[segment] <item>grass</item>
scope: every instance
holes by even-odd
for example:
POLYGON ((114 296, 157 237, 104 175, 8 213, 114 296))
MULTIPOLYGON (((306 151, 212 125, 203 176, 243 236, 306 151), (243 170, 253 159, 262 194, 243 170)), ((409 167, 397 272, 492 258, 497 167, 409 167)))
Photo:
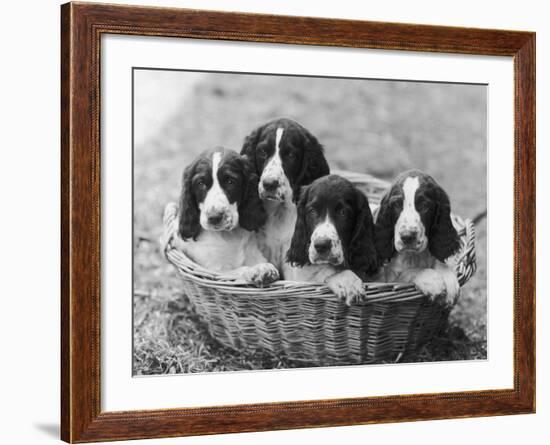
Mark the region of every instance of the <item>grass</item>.
MULTIPOLYGON (((390 180, 404 169, 419 168, 433 175, 450 194, 454 212, 470 218, 486 208, 486 106, 485 87, 481 86, 379 81, 343 80, 220 74, 212 74, 202 77, 157 134, 134 148, 134 374, 151 374, 283 368, 295 367, 300 365, 262 353, 246 356, 222 347, 211 338, 183 294, 174 268, 161 256, 157 242, 162 230, 162 212, 165 204, 178 198, 182 170, 189 161, 204 149, 220 144, 238 151, 245 135, 262 122, 281 115, 293 117, 312 131, 325 146, 331 167, 369 173, 390 180)), ((451 313, 448 332, 401 361, 432 361, 486 359, 486 227, 484 219, 477 227, 478 273, 463 287, 461 299, 451 313)))

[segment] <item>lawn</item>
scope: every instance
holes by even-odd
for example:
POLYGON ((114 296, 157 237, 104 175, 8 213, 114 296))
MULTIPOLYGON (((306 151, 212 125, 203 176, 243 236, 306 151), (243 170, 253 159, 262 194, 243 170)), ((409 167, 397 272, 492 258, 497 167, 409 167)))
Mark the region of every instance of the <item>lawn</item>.
MULTIPOLYGON (((303 366, 266 354, 246 356, 222 347, 210 338, 182 291, 175 269, 161 255, 157 241, 162 231, 162 212, 166 202, 177 201, 183 167, 202 150, 218 145, 239 150, 246 134, 265 121, 278 116, 292 117, 309 129, 323 143, 331 167, 367 173, 389 180, 405 169, 418 168, 430 173, 448 191, 454 212, 464 217, 473 217, 486 208, 486 91, 484 86, 362 80, 348 79, 344 80, 224 74, 206 74, 194 80, 189 90, 154 134, 139 140, 134 149, 134 374, 151 374, 237 370, 303 366)), ((415 361, 486 359, 486 225, 484 219, 476 226, 478 272, 463 288, 461 298, 451 314, 448 332, 402 360, 415 361)), ((147 102, 148 115, 155 115, 155 100, 147 102)), ((136 91, 147 86, 136 81, 136 91)), ((142 125, 146 125, 148 120, 136 119, 142 125)))

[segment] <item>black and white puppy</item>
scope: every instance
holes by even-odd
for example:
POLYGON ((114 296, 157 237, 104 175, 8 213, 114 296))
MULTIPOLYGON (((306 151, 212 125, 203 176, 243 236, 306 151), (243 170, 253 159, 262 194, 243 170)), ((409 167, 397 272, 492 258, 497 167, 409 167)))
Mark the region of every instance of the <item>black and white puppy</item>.
POLYGON ((267 213, 267 221, 259 234, 260 246, 267 259, 280 269, 284 263, 286 253, 290 245, 296 221, 296 202, 301 187, 329 173, 329 167, 324 155, 322 146, 312 134, 300 124, 288 118, 279 118, 262 125, 245 138, 241 153, 249 158, 253 164, 259 177, 258 191, 267 213))
POLYGON ((376 246, 380 259, 388 262, 382 270, 384 281, 413 282, 419 290, 433 298, 443 298, 445 303, 453 305, 459 295, 460 289, 452 257, 458 250, 460 246, 459 236, 452 223, 450 202, 447 194, 432 177, 417 170, 411 170, 403 173, 397 177, 390 190, 384 197, 376 213, 376 246))
POLYGON ((329 175, 316 180, 310 185, 302 189, 298 206, 296 226, 287 256, 287 262, 283 267, 283 273, 286 279, 309 282, 324 283, 340 298, 345 300, 348 304, 363 294, 363 280, 377 271, 378 265, 377 254, 374 243, 374 223, 367 198, 349 181, 337 175, 329 175))
POLYGON ((178 233, 181 239, 181 247, 186 254, 197 263, 209 270, 221 272, 224 277, 240 279, 259 285, 267 284, 278 279, 278 270, 268 262, 258 247, 257 232, 265 222, 266 215, 258 195, 258 179, 248 159, 234 151, 223 148, 216 148, 202 153, 186 168, 183 175, 178 220, 178 233))

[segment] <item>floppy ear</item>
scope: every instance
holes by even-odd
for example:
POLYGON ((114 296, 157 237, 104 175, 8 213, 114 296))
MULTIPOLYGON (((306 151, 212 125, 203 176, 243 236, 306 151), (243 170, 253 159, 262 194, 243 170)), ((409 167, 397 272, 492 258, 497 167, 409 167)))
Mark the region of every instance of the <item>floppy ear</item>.
POLYGON ((394 191, 392 187, 383 198, 379 206, 375 226, 375 245, 379 259, 383 262, 392 258, 395 252, 394 241, 394 228, 395 224, 393 212, 390 203, 391 196, 394 191))
POLYGON ((182 187, 179 204, 179 234, 183 240, 191 238, 195 240, 201 231, 199 210, 195 199, 192 192, 192 185, 191 183, 195 164, 190 164, 184 171, 182 179, 182 187))
POLYGON ((246 230, 251 231, 256 231, 265 224, 267 217, 263 204, 258 193, 258 176, 255 172, 250 160, 244 156, 241 157, 242 165, 242 172, 244 188, 243 196, 238 208, 239 216, 239 225, 246 230))
POLYGON ((450 202, 447 194, 440 186, 436 184, 436 211, 429 235, 429 249, 432 255, 440 261, 444 261, 452 255, 457 252, 460 247, 459 235, 453 226, 450 215, 451 210, 450 206, 450 202))
POLYGON ((298 201, 301 186, 308 185, 315 180, 321 177, 328 175, 331 172, 324 154, 324 150, 322 146, 318 141, 316 137, 312 135, 309 131, 303 128, 305 134, 306 140, 301 170, 295 185, 293 192, 294 201, 298 201))
POLYGON ((297 216, 294 233, 292 238, 290 247, 287 253, 286 260, 293 265, 301 267, 309 263, 308 249, 309 247, 311 235, 307 227, 305 207, 308 199, 309 187, 303 187, 301 191, 301 197, 297 207, 297 216))
POLYGON ((356 208, 358 212, 353 233, 350 240, 350 244, 347 248, 347 265, 354 271, 365 273, 368 275, 376 272, 378 268, 378 255, 374 243, 374 224, 372 215, 367 198, 363 193, 355 188, 356 198, 356 208))
POLYGON ((246 136, 242 146, 240 154, 247 157, 250 161, 255 171, 259 174, 256 161, 256 147, 260 141, 260 137, 265 126, 264 124, 253 131, 247 136, 246 136))

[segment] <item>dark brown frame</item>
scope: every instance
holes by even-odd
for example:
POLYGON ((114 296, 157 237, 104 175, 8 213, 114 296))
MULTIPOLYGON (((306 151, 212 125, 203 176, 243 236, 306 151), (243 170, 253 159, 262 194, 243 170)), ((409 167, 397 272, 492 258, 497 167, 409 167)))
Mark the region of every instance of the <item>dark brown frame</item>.
POLYGON ((62 201, 61 288, 61 438, 69 442, 83 442, 329 426, 527 413, 535 412, 535 33, 313 18, 82 3, 69 3, 61 6, 61 197, 62 201), (503 390, 324 400, 198 408, 120 412, 102 412, 100 406, 100 171, 99 115, 100 111, 100 36, 105 33, 349 47, 509 56, 514 58, 515 80, 515 182, 514 289, 514 389, 503 390))

